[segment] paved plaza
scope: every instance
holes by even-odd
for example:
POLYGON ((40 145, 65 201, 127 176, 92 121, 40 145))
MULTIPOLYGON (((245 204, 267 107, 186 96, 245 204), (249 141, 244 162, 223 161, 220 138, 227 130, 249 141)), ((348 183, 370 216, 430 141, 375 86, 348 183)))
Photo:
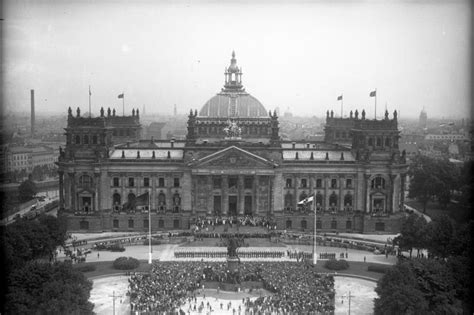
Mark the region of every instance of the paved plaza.
MULTIPOLYGON (((351 296, 351 314, 373 314, 373 299, 377 296, 374 290, 376 285, 376 282, 355 278, 343 277, 337 276, 335 279, 335 314, 348 314, 349 306, 349 291, 351 296)), ((246 309, 241 298, 249 298, 254 301, 257 297, 268 294, 265 290, 256 290, 251 293, 245 292, 230 292, 222 291, 218 292, 213 289, 205 289, 197 291, 196 302, 187 303, 181 308, 188 314, 208 314, 211 308, 207 308, 208 302, 213 311, 212 314, 234 315, 233 309, 237 315, 240 306, 242 315, 246 309), (202 312, 197 311, 201 303, 205 306, 202 312), (194 305, 196 305, 196 311, 194 311, 194 305), (229 310, 227 307, 230 302, 229 310), (221 310, 221 302, 223 306, 221 310)), ((112 276, 93 279, 93 286, 90 301, 95 304, 94 309, 94 313, 106 315, 113 313, 113 295, 117 296, 115 299, 115 314, 130 314, 130 301, 127 295, 128 287, 128 277, 124 276, 112 276)))

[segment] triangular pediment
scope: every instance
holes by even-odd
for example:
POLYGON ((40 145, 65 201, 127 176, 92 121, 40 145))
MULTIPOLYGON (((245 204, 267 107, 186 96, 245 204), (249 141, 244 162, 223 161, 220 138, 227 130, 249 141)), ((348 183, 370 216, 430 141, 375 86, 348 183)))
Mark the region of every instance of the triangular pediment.
POLYGON ((235 146, 231 146, 194 161, 190 162, 189 165, 193 167, 207 167, 230 168, 273 168, 279 165, 271 161, 250 152, 242 149, 235 146))

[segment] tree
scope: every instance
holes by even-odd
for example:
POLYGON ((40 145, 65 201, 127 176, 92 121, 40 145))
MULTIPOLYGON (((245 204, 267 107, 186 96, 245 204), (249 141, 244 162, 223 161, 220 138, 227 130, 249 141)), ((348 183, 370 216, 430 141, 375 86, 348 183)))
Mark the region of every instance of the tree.
POLYGON ((423 212, 426 213, 426 206, 428 202, 436 197, 442 206, 446 207, 451 199, 452 191, 457 188, 458 184, 459 170, 455 165, 446 160, 435 159, 425 156, 419 155, 414 159, 414 163, 411 165, 409 173, 411 176, 411 180, 409 192, 409 198, 415 198, 421 202, 423 206, 423 212))
POLYGON ((27 314, 31 313, 46 314, 92 314, 93 304, 89 302, 90 292, 92 288, 92 283, 79 271, 73 269, 71 263, 56 263, 52 264, 35 261, 30 261, 24 266, 13 271, 9 276, 8 290, 5 301, 5 313, 10 314, 27 314))
POLYGON ((394 239, 394 243, 399 246, 401 250, 408 250, 410 253, 410 257, 412 257, 412 252, 413 248, 424 248, 426 240, 426 232, 427 223, 424 217, 415 214, 411 214, 405 218, 402 224, 400 231, 400 235, 394 239))
POLYGON ((26 201, 30 200, 36 195, 37 191, 36 185, 33 181, 30 176, 29 178, 21 183, 18 188, 19 196, 20 201, 26 201))
POLYGON ((462 307, 460 302, 456 297, 455 292, 455 285, 453 275, 445 262, 431 259, 415 259, 400 262, 385 274, 379 281, 375 290, 378 293, 379 297, 375 299, 374 310, 375 314, 458 314, 462 313, 462 307))
POLYGON ((426 243, 426 247, 430 255, 437 257, 445 258, 449 256, 451 248, 454 231, 454 223, 450 217, 446 215, 442 215, 434 218, 428 225, 426 231, 427 237, 429 241, 426 243))

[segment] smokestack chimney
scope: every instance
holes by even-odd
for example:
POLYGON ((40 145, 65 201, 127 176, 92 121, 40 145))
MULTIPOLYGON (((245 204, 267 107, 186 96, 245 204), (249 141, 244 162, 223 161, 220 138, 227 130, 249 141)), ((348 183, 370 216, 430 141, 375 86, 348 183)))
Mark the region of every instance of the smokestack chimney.
POLYGON ((31 134, 33 137, 35 125, 35 112, 34 95, 34 91, 32 88, 31 93, 31 134))

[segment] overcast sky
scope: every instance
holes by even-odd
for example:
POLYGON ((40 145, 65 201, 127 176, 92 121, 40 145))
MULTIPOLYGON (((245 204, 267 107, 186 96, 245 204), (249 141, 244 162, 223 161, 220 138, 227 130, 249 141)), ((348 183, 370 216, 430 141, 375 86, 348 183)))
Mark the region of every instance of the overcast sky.
POLYGON ((380 119, 386 105, 391 113, 396 109, 401 111, 401 116, 417 116, 424 106, 429 116, 468 117, 470 107, 470 1, 305 1, 229 1, 223 5, 218 1, 45 1, 13 1, 7 1, 3 8, 3 105, 7 111, 29 111, 29 90, 35 88, 37 111, 66 112, 68 106, 81 108, 83 113, 88 110, 88 85, 92 91, 92 111, 98 113, 101 106, 114 107, 121 113, 122 102, 116 96, 124 91, 127 112, 134 106, 152 113, 171 114, 175 103, 180 113, 188 112, 190 108, 199 109, 211 97, 219 92, 224 82, 224 68, 229 65, 232 49, 236 52, 237 64, 243 68, 243 83, 247 91, 260 100, 267 109, 280 107, 282 113, 288 109, 295 115, 324 115, 327 109, 333 109, 339 116, 341 104, 335 99, 343 93, 344 115, 352 109, 365 109, 369 118, 374 116, 374 98, 369 98, 369 92, 377 88, 377 106, 380 119))

